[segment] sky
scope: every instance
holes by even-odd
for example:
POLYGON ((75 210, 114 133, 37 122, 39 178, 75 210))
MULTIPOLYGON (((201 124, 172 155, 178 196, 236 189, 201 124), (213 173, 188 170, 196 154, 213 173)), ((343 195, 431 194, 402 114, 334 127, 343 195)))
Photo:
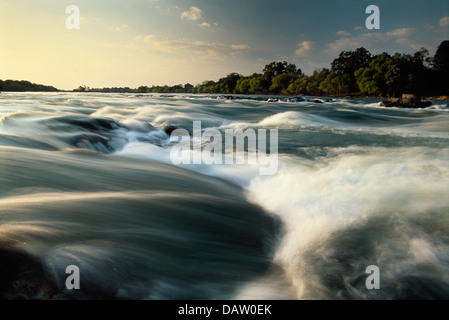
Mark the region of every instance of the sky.
POLYGON ((0 0, 0 79, 28 80, 35 83, 51 85, 68 91, 83 85, 91 87, 137 87, 143 85, 170 85, 190 83, 195 85, 206 80, 217 80, 232 72, 248 75, 261 71, 265 65, 273 61, 286 61, 296 64, 305 74, 311 74, 314 70, 327 67, 343 51, 364 47, 374 54, 385 52, 413 53, 425 46, 433 56, 440 42, 449 39, 449 0, 443 0, 242 0, 15 0, 0 0), (364 22, 371 15, 364 12, 369 5, 378 5, 380 12, 380 29, 368 30, 364 22), (67 29, 66 20, 73 22, 72 12, 66 13, 66 8, 71 5, 78 6, 80 14, 80 29, 67 29))

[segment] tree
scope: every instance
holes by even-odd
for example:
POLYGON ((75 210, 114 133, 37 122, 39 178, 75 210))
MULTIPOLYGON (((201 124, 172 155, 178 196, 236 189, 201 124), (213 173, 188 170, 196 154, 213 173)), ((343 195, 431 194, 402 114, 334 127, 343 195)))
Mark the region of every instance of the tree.
POLYGON ((340 53, 339 57, 334 60, 331 64, 331 71, 339 76, 346 74, 349 76, 349 91, 357 91, 357 85, 354 73, 359 69, 367 67, 372 60, 372 56, 370 52, 361 46, 354 51, 344 51, 340 53))
POLYGON ((246 94, 249 93, 250 85, 250 79, 248 78, 240 78, 237 82, 235 90, 236 93, 246 94))
POLYGON ((375 57, 367 67, 358 69, 355 73, 355 76, 361 93, 369 95, 382 95, 382 96, 394 94, 394 84, 396 83, 399 76, 399 70, 393 62, 392 56, 385 52, 375 57))
POLYGON ((341 94, 349 92, 350 86, 350 77, 348 74, 338 75, 332 72, 327 75, 327 77, 320 83, 319 88, 320 90, 327 94, 331 94, 332 95, 336 94, 341 95, 341 94))
POLYGON ((304 76, 299 78, 290 84, 288 88, 288 92, 292 94, 309 94, 308 89, 307 91, 307 86, 310 80, 310 77, 306 76, 304 76))
POLYGON ((251 78, 249 84, 250 84, 249 93, 255 94, 260 93, 262 93, 264 89, 263 84, 263 80, 262 76, 256 76, 251 78))
POLYGON ((281 74, 272 79, 272 84, 269 90, 277 94, 282 93, 287 93, 287 90, 292 80, 292 77, 288 74, 281 74))
POLYGON ((439 46, 437 50, 433 59, 433 63, 434 75, 433 80, 435 91, 439 94, 449 94, 449 80, 448 82, 449 74, 449 40, 444 40, 439 46))
POLYGON ((146 86, 141 86, 135 91, 138 93, 148 93, 150 92, 150 88, 146 86))
POLYGON ((236 85, 238 80, 243 77, 243 76, 237 73, 232 73, 225 77, 226 78, 222 78, 217 82, 219 82, 220 88, 222 93, 229 93, 231 94, 235 92, 236 85))
POLYGON ((440 71, 447 72, 449 71, 449 40, 445 40, 439 45, 437 50, 433 59, 433 66, 434 70, 440 71))
POLYGON ((194 89, 194 86, 192 84, 188 83, 184 85, 184 92, 187 93, 193 93, 194 89))
POLYGON ((277 93, 282 91, 286 91, 290 83, 303 75, 301 69, 297 68, 295 64, 290 64, 285 61, 282 62, 273 62, 265 66, 262 76, 263 80, 261 84, 265 91, 273 91, 277 93), (275 78, 276 83, 273 83, 275 78))
POLYGON ((204 82, 198 87, 198 93, 216 93, 218 90, 218 86, 214 81, 210 80, 206 81, 202 81, 204 82))
POLYGON ((324 93, 322 89, 320 89, 320 85, 327 77, 330 73, 330 70, 326 68, 322 68, 324 69, 314 71, 312 77, 311 75, 308 79, 306 90, 308 94, 313 95, 320 95, 324 93))

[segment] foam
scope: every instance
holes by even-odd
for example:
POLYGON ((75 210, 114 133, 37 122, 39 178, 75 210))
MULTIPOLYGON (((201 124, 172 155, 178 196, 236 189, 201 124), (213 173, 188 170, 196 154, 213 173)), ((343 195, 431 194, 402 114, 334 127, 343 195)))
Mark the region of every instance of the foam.
MULTIPOLYGON (((373 148, 361 154, 346 153, 342 150, 336 151, 337 157, 323 159, 320 163, 303 162, 298 158, 294 166, 284 164, 279 170, 278 175, 271 177, 258 177, 252 180, 248 190, 248 198, 273 214, 279 216, 284 222, 286 233, 275 257, 275 261, 282 266, 296 288, 296 298, 329 298, 320 287, 319 275, 315 280, 311 277, 314 273, 308 269, 306 255, 311 248, 332 241, 332 234, 363 222, 372 217, 390 212, 398 214, 405 218, 415 218, 424 213, 449 208, 449 196, 447 188, 449 184, 449 150, 438 151, 424 148, 406 148, 394 150, 373 148)), ((404 236, 410 247, 410 252, 403 252, 404 257, 413 265, 426 261, 436 263, 436 247, 426 240, 409 239, 404 236)), ((379 256, 392 249, 386 248, 379 248, 379 256)), ((391 256, 387 262, 393 264, 391 256)))

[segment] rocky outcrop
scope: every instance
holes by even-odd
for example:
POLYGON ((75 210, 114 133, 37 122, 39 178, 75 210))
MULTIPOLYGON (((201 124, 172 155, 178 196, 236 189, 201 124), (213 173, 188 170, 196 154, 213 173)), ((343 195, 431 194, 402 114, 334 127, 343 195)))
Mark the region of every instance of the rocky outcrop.
POLYGON ((426 101, 422 102, 420 97, 418 95, 414 94, 403 94, 401 99, 391 99, 386 101, 382 101, 380 105, 384 107, 390 107, 411 108, 424 108, 428 107, 432 105, 432 101, 426 101))
POLYGON ((168 124, 164 126, 163 129, 167 135, 171 135, 173 131, 177 130, 178 128, 176 126, 169 124, 168 124))

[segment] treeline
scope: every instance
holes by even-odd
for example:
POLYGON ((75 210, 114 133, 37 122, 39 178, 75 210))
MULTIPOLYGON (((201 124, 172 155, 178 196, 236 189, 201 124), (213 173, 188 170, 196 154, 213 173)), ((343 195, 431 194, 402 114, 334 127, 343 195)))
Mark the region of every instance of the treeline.
POLYGON ((0 81, 0 91, 16 91, 20 92, 29 91, 43 91, 50 92, 59 91, 57 88, 50 86, 43 85, 39 84, 35 84, 28 81, 6 80, 5 81, 1 80, 0 81))
POLYGON ((75 92, 91 92, 114 93, 197 93, 197 87, 194 86, 188 83, 189 84, 181 85, 181 84, 173 86, 154 86, 150 87, 146 86, 142 86, 136 89, 132 89, 128 87, 96 88, 90 88, 87 86, 81 86, 73 90, 75 92))
POLYGON ((79 86, 78 88, 74 89, 73 88, 73 92, 93 92, 112 93, 133 93, 137 91, 128 87, 122 87, 102 88, 91 88, 87 86, 79 86))
POLYGON ((301 70, 294 65, 286 62, 273 62, 265 66, 263 72, 246 77, 236 73, 231 74, 217 82, 207 80, 197 87, 196 92, 201 93, 215 93, 258 94, 328 95, 336 96, 349 95, 363 95, 389 97, 399 96, 403 93, 414 93, 424 95, 438 95, 449 94, 449 41, 445 40, 440 44, 434 57, 430 57, 427 49, 423 48, 412 55, 396 53, 392 55, 385 53, 374 55, 362 47, 352 51, 344 51, 331 63, 331 67, 314 71, 310 76, 303 74, 301 70))
POLYGON ((449 41, 445 40, 440 44, 434 57, 430 57, 427 49, 423 48, 412 55, 396 53, 392 55, 385 53, 374 55, 362 47, 352 51, 344 51, 332 62, 330 67, 314 71, 312 75, 305 75, 296 65, 285 62, 273 62, 265 66, 261 73, 256 73, 250 76, 233 73, 216 81, 206 81, 194 87, 190 84, 171 86, 155 86, 151 87, 143 86, 133 91, 140 93, 206 93, 239 94, 273 94, 296 95, 327 95, 336 96, 351 95, 356 96, 361 95, 390 97, 399 96, 403 93, 414 93, 424 95, 440 95, 449 94, 449 41))
POLYGON ((412 55, 396 53, 392 55, 385 53, 374 55, 362 47, 352 51, 343 51, 331 64, 330 68, 315 70, 312 75, 306 75, 294 64, 283 62, 273 62, 265 66, 261 73, 255 73, 249 77, 236 73, 232 73, 216 81, 206 81, 196 86, 190 84, 170 86, 142 86, 136 89, 126 88, 113 88, 91 89, 84 85, 73 91, 145 93, 206 93, 235 94, 267 94, 331 96, 371 96, 394 97, 399 96, 403 93, 413 93, 427 96, 436 95, 449 95, 449 39, 439 45, 434 57, 430 57, 428 49, 423 48, 412 55))

